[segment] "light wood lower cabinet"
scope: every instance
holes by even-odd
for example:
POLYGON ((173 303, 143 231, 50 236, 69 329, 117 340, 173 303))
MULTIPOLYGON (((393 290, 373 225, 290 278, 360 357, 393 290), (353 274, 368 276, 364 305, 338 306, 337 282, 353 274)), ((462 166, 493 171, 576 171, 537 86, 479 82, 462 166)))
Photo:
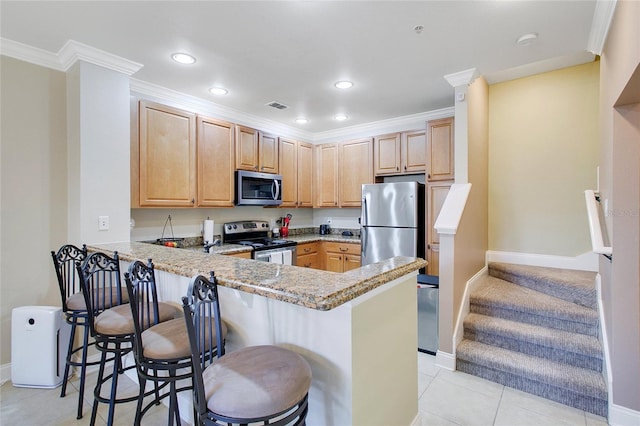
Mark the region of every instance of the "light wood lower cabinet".
POLYGON ((313 242, 309 243, 303 243, 297 245, 297 254, 296 265, 302 267, 317 269, 321 269, 322 265, 320 260, 319 249, 319 242, 313 242))
POLYGON ((323 269, 327 271, 338 272, 345 272, 354 269, 361 267, 360 243, 351 243, 331 242, 323 241, 321 248, 324 262, 323 269))
POLYGON ((439 235, 433 227, 453 182, 437 182, 427 184, 427 249, 426 260, 428 261, 427 274, 432 275, 439 275, 439 235))

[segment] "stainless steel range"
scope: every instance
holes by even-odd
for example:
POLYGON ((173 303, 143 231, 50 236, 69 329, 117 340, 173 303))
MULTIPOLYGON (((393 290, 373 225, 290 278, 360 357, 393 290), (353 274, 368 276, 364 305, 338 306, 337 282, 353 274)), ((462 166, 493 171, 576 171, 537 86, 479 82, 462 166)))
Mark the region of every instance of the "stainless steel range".
POLYGON ((223 224, 223 243, 238 244, 252 247, 252 258, 259 261, 292 265, 296 265, 297 250, 296 249, 297 243, 293 241, 269 238, 269 223, 265 221, 238 221, 223 224))

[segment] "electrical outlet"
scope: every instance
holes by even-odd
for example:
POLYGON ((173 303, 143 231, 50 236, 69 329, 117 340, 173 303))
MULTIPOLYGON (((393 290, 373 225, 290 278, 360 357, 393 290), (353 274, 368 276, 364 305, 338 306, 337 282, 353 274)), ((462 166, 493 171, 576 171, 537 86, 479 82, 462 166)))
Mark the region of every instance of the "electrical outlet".
POLYGON ((104 230, 108 230, 109 228, 109 216, 99 216, 99 219, 98 230, 102 231, 104 230))

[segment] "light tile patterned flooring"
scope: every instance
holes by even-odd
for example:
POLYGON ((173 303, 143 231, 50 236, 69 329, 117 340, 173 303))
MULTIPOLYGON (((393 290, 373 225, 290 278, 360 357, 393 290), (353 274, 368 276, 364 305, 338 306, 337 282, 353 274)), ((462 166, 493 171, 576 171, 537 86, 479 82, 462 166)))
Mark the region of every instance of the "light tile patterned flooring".
MULTIPOLYGON (((433 356, 419 353, 418 358, 419 387, 418 391, 420 419, 419 425, 424 426, 559 426, 563 425, 582 426, 606 426, 606 419, 497 384, 460 372, 452 372, 435 366, 433 356)), ((0 425, 88 425, 90 419, 93 382, 96 372, 89 376, 85 395, 84 416, 80 421, 75 418, 78 391, 76 378, 71 380, 66 398, 59 398, 60 388, 49 390, 13 387, 10 381, 0 387, 0 425)), ((116 406, 116 425, 131 425, 134 417, 135 402, 116 406)), ((166 406, 160 405, 151 409, 142 420, 144 425, 166 425, 166 406)), ((135 392, 138 388, 132 381, 122 378, 122 392, 135 392)), ((97 424, 105 425, 107 415, 104 404, 100 404, 97 424)))

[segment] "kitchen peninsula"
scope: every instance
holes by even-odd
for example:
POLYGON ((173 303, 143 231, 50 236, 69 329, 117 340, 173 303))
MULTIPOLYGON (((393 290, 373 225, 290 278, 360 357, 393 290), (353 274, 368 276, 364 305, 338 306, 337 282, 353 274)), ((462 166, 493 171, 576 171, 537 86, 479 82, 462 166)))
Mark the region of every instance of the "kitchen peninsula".
POLYGON ((342 273, 336 273, 292 266, 274 264, 233 257, 135 242, 102 244, 90 247, 90 251, 118 252, 124 268, 132 261, 152 259, 155 266, 160 300, 178 303, 185 294, 191 277, 198 274, 207 275, 212 269, 218 278, 222 314, 229 327, 227 346, 230 351, 250 345, 276 344, 299 352, 311 365, 313 377, 309 398, 308 425, 410 425, 417 415, 417 342, 416 273, 427 264, 423 259, 397 257, 342 273))

